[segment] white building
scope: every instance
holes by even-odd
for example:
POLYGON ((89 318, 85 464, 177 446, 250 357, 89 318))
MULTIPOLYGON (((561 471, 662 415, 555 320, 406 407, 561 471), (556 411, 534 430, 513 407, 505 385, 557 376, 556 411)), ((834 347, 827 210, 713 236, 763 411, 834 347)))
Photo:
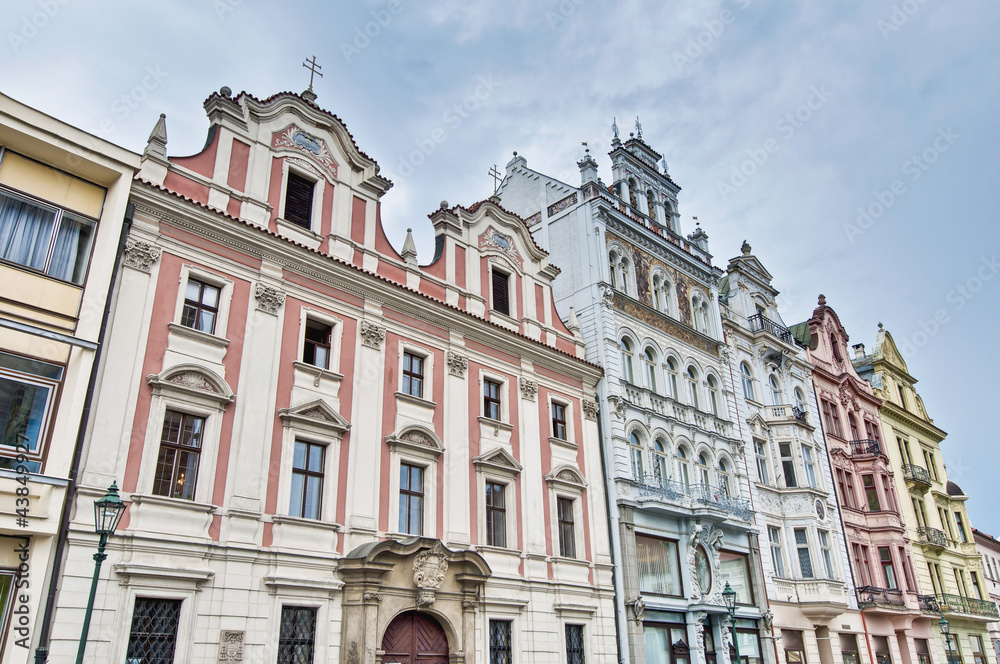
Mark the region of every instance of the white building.
MULTIPOLYGON (((973 528, 973 536, 977 547, 982 555, 982 565, 986 582, 986 589, 989 599, 996 603, 1000 603, 1000 542, 993 537, 973 528)), ((1000 658, 1000 623, 996 621, 988 624, 989 637, 995 654, 1000 658)))

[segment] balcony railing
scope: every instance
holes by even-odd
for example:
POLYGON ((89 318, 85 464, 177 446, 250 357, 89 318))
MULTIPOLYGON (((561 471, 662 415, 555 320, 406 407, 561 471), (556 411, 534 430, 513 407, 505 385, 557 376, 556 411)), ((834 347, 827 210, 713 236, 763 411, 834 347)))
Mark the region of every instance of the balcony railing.
POLYGON ((930 527, 921 526, 917 528, 920 544, 939 548, 943 549, 947 547, 947 539, 945 531, 930 527))
POLYGON ((1000 617, 995 602, 965 597, 958 595, 937 593, 932 595, 919 595, 920 608, 925 611, 935 613, 957 613, 996 619, 1000 617))
POLYGON ((728 513, 744 521, 751 521, 753 513, 748 502, 730 496, 721 488, 705 484, 685 484, 681 482, 661 478, 657 475, 644 475, 641 481, 640 495, 656 497, 683 506, 695 508, 703 506, 720 510, 728 513))
POLYGON ((804 423, 808 423, 807 411, 803 410, 796 406, 792 406, 792 413, 795 419, 804 423))
POLYGON ((863 456, 872 455, 876 456, 882 453, 878 441, 871 439, 850 440, 850 452, 852 456, 863 456))
POLYGON ((764 332, 773 336, 788 344, 792 344, 792 336, 789 330, 786 328, 760 314, 757 314, 748 318, 749 325, 752 332, 764 332))
POLYGON ((905 480, 929 486, 931 485, 931 477, 929 472, 922 467, 911 464, 903 464, 903 472, 905 480))
POLYGON ((863 608, 872 607, 877 607, 895 609, 905 609, 906 605, 904 600, 902 591, 898 589, 891 589, 872 586, 857 587, 857 593, 859 605, 863 608))

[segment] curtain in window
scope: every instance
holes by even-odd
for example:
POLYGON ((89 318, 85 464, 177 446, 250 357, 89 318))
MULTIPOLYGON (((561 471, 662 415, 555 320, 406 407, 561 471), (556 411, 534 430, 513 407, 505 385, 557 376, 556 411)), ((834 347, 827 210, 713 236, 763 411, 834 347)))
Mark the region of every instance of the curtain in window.
POLYGON ((25 201, 0 193, 0 258, 21 264, 34 269, 43 269, 55 218, 54 212, 31 204, 25 201))
POLYGON ((93 233, 93 224, 64 214, 57 234, 55 246, 48 273, 55 278, 80 284, 85 276, 93 233))

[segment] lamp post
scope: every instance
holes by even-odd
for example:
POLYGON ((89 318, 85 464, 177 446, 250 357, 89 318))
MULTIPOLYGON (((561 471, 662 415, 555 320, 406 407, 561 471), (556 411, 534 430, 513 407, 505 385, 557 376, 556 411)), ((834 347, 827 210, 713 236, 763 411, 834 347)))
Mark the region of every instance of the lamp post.
POLYGON ((117 483, 113 482, 108 491, 103 497, 95 501, 95 530, 99 537, 98 550, 93 557, 95 561, 95 569, 86 611, 76 660, 77 664, 82 664, 85 652, 91 618, 101 566, 107 556, 105 549, 109 536, 115 532, 123 515, 126 505, 119 497, 117 483))
POLYGON ((939 626, 946 639, 948 664, 953 664, 952 653, 950 643, 950 625, 946 618, 942 616, 939 622, 939 626))
POLYGON ((733 642, 736 652, 737 664, 740 664, 741 660, 735 623, 736 605, 737 593, 731 587, 727 580, 722 595, 731 620, 733 631, 733 642))

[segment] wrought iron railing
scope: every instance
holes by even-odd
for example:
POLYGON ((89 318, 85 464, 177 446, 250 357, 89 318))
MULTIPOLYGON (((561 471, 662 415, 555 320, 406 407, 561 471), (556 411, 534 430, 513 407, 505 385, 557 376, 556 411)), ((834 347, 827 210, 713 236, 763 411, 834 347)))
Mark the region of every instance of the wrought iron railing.
POLYGON ((878 441, 871 439, 856 439, 849 442, 851 456, 877 455, 881 454, 880 446, 878 441))
POLYGON ((931 483, 931 477, 929 472, 922 467, 911 464, 904 464, 903 467, 904 479, 924 484, 929 486, 931 483))
POLYGON ((921 526, 917 528, 920 543, 922 544, 945 548, 947 547, 947 540, 946 533, 942 530, 930 527, 921 526))
POLYGON ((724 489, 707 484, 695 483, 687 484, 677 481, 662 478, 655 475, 645 475, 641 478, 640 495, 653 496, 669 502, 685 505, 689 502, 691 507, 705 506, 726 512, 744 521, 751 521, 753 516, 749 502, 728 495, 724 489))
POLYGON ((921 595, 923 594, 917 596, 920 609, 925 612, 936 613, 940 613, 940 606, 935 595, 921 595))
POLYGON ((959 613, 963 614, 994 618, 998 618, 998 611, 996 603, 989 601, 974 598, 970 598, 958 595, 937 593, 934 597, 939 607, 939 612, 946 613, 959 613))
POLYGON ((797 406, 793 406, 792 409, 793 417, 797 420, 808 424, 807 412, 797 406))
POLYGON ((869 607, 879 607, 895 609, 905 609, 906 607, 903 597, 902 591, 898 589, 891 589, 872 586, 863 586, 857 588, 857 595, 859 604, 862 608, 869 607))
POLYGON ((748 318, 749 325, 752 332, 765 332, 787 343, 792 344, 792 336, 789 330, 783 326, 767 318, 761 314, 757 314, 748 318))

